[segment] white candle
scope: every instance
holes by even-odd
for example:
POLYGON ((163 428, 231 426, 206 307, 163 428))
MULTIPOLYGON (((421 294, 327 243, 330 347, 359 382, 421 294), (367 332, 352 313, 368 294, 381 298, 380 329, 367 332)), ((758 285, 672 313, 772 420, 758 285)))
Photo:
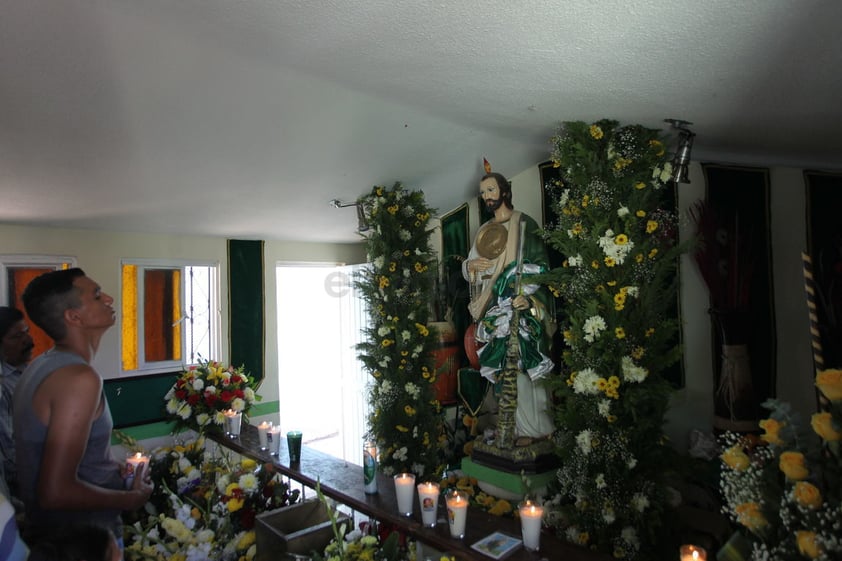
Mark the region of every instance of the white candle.
POLYGON ((402 473, 394 476, 395 488, 398 511, 405 516, 411 516, 413 508, 415 485, 415 478, 414 474, 408 473, 402 473))
POLYGON ((281 430, 280 426, 273 426, 268 429, 267 435, 267 441, 269 445, 269 450, 270 454, 275 456, 279 455, 281 440, 281 430))
POLYGON ((422 517, 422 522, 425 526, 432 527, 436 527, 437 517, 437 508, 440 489, 438 483, 428 482, 417 485, 419 501, 422 517))
POLYGON ((706 561, 707 558, 706 549, 693 545, 688 544, 680 546, 680 561, 706 561))
POLYGON ((226 432, 230 437, 235 438, 239 436, 241 427, 242 413, 235 411, 232 409, 222 411, 226 418, 226 432))
POLYGON ((144 455, 140 452, 135 453, 137 454, 128 455, 126 461, 126 476, 125 483, 127 488, 131 488, 134 480, 135 474, 140 465, 144 464, 148 465, 149 461, 149 457, 144 455))
POLYGON ((536 551, 539 549, 540 541, 540 534, 544 508, 528 500, 519 505, 519 511, 521 522, 522 537, 524 546, 527 550, 536 551))
POLYGON ((259 442, 259 446, 261 450, 268 450, 268 437, 267 439, 269 429, 272 427, 272 423, 265 421, 260 423, 257 427, 258 431, 259 442))
POLYGON ((377 447, 375 441, 365 440, 363 448, 363 463, 364 485, 364 492, 367 494, 375 494, 378 492, 377 477, 377 447))
POLYGON ((446 500, 448 519, 451 537, 458 538, 463 538, 465 534, 466 519, 467 515, 468 502, 467 495, 459 491, 454 490, 447 494, 446 500))

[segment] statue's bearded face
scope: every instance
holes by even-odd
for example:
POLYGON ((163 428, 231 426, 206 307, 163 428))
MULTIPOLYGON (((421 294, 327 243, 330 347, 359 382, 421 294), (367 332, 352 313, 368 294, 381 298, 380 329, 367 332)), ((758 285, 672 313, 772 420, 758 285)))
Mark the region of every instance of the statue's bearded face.
POLYGON ((480 195, 488 210, 493 213, 503 204, 503 199, 497 181, 492 177, 483 180, 480 184, 480 195))

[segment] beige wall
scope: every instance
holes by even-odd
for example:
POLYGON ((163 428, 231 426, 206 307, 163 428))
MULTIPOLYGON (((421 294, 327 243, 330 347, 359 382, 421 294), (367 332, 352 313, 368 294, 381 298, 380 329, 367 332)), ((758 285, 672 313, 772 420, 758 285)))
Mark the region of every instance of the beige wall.
MULTIPOLYGON (((227 243, 225 238, 91 231, 87 230, 45 228, 0 224, 0 254, 42 254, 72 256, 76 258, 78 266, 101 285, 104 291, 115 298, 115 309, 119 312, 120 260, 124 258, 151 259, 188 259, 214 261, 220 265, 220 314, 222 339, 220 357, 228 356, 228 326, 227 243)), ((265 272, 264 280, 266 304, 266 353, 265 360, 266 378, 260 390, 264 401, 278 400, 277 344, 275 278, 275 264, 279 261, 310 261, 348 263, 361 263, 365 255, 361 244, 318 244, 266 241, 264 254, 265 272)), ((120 377, 119 330, 113 327, 103 338, 94 365, 105 379, 120 377)))

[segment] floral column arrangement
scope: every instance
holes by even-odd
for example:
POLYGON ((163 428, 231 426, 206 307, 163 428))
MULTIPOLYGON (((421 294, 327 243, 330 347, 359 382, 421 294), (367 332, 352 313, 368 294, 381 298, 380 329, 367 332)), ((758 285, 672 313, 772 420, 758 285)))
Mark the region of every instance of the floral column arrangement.
POLYGON ((566 257, 563 265, 547 274, 549 288, 562 299, 560 323, 566 348, 562 354, 565 374, 550 381, 556 405, 554 411, 561 461, 551 519, 569 541, 606 552, 619 559, 658 558, 655 549, 663 518, 666 496, 662 477, 669 463, 662 427, 672 387, 658 374, 681 357, 676 340, 678 320, 674 311, 677 295, 676 259, 679 253, 675 212, 664 203, 671 183, 671 164, 666 161, 665 146, 657 131, 636 125, 620 127, 615 120, 601 120, 594 123, 567 122, 553 139, 552 159, 562 178, 552 188, 558 223, 545 229, 546 241, 566 257))
POLYGON ((434 477, 440 473, 442 425, 440 406, 434 395, 435 372, 431 352, 435 337, 427 325, 434 296, 435 258, 430 246, 428 226, 432 211, 425 203, 423 192, 406 190, 399 182, 390 189, 377 185, 360 202, 367 211, 366 247, 370 264, 354 282, 368 304, 370 319, 365 342, 358 344, 359 357, 373 378, 370 388, 369 431, 379 444, 381 470, 388 475, 400 472, 411 472, 420 477, 434 477))

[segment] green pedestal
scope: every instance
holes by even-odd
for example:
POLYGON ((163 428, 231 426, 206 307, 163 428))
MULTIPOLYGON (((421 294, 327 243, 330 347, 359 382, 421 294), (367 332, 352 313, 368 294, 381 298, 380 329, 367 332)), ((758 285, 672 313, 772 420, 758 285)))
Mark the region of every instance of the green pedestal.
POLYGON ((468 457, 464 457, 461 463, 461 470, 467 476, 474 477, 478 482, 481 489, 492 495, 509 500, 521 500, 528 491, 524 483, 524 479, 529 480, 529 492, 541 496, 547 485, 556 478, 556 469, 543 472, 523 475, 499 470, 491 467, 476 463, 468 457))

